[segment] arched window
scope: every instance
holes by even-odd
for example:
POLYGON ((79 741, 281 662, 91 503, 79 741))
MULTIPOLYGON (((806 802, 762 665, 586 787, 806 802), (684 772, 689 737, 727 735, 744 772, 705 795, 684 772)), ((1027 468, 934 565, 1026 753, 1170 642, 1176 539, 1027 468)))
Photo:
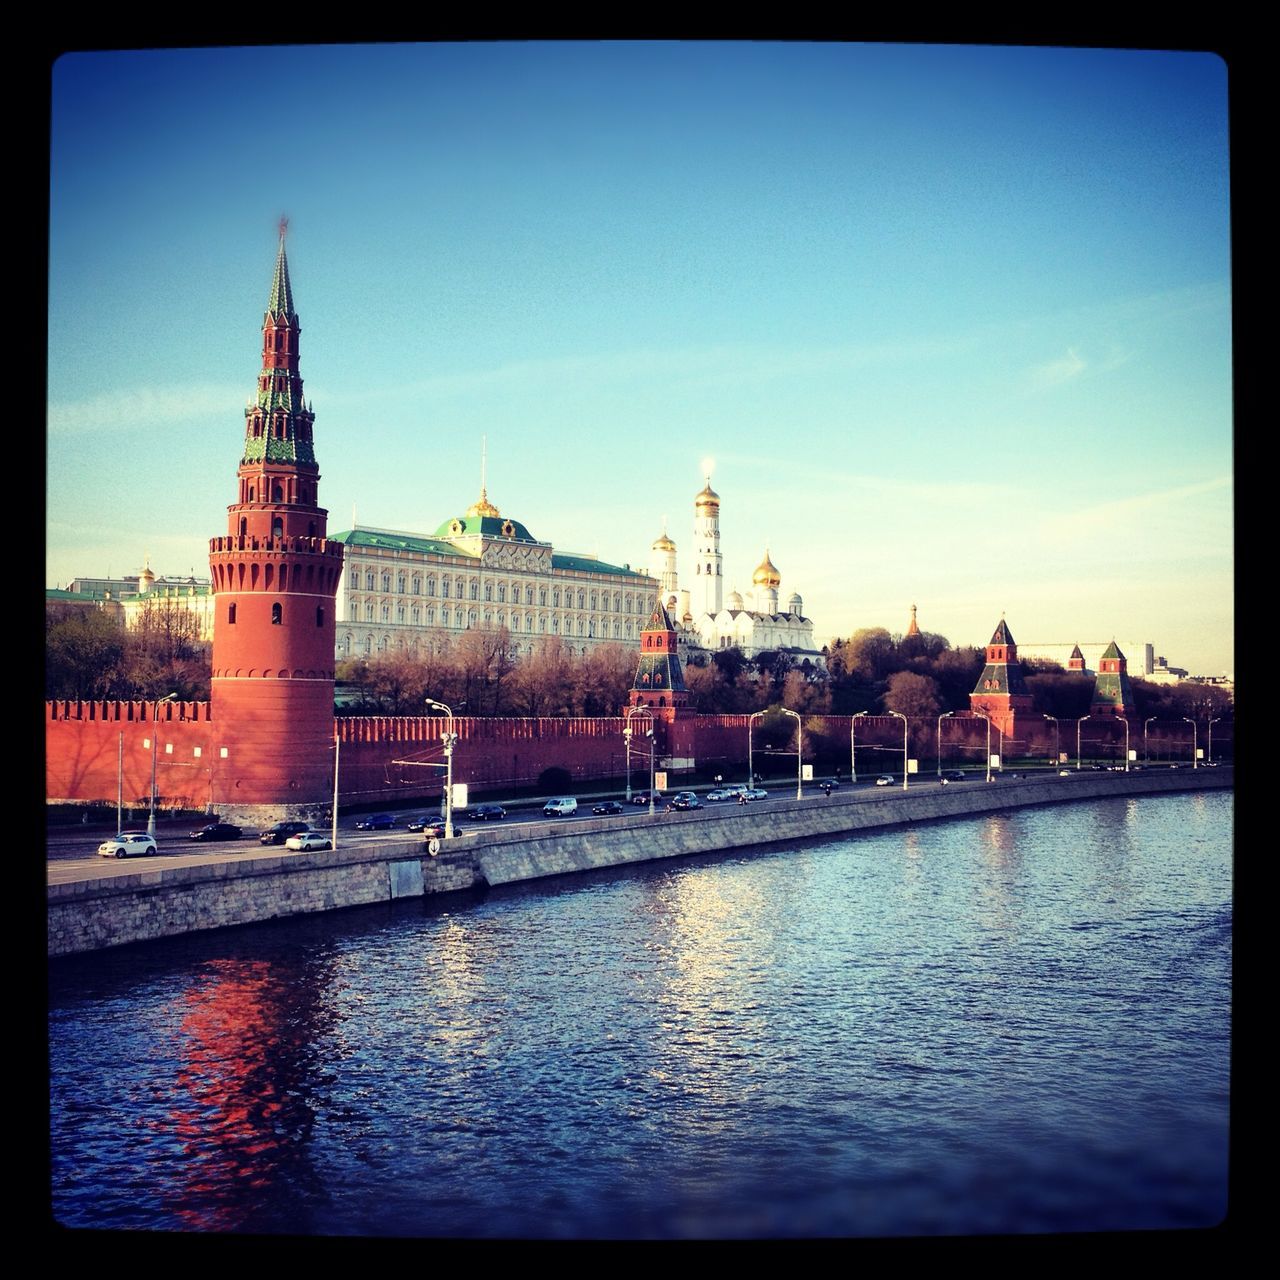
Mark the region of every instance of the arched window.
POLYGON ((228 623, 234 625, 236 622, 236 617, 237 607, 236 603, 233 602, 229 604, 228 611, 228 623))
POLYGON ((577 593, 577 606, 580 610, 585 607, 586 592, 580 588, 577 593))
POLYGON ((412 593, 416 595, 421 595, 421 579, 419 576, 415 575, 412 580, 412 593))
POLYGON ((411 616, 411 620, 414 625, 418 625, 420 622, 420 608, 416 605, 412 607, 411 616))
POLYGON ((366 589, 372 592, 375 588, 375 574, 371 571, 366 573, 366 589))
POLYGON ((374 604, 371 602, 366 602, 365 607, 365 620, 370 622, 374 620, 374 604))
POLYGON ((397 577, 397 593, 404 594, 406 587, 406 576, 401 572, 397 577))
POLYGON ((241 517, 239 525, 239 533, 241 537, 246 536, 247 530, 247 520, 243 517, 241 517))
POLYGON ((493 598, 493 587, 492 583, 486 583, 484 590, 484 599, 489 602, 491 602, 493 598))
POLYGON ((384 602, 381 606, 380 615, 382 621, 386 622, 390 620, 389 613, 389 606, 384 602))
POLYGON ((545 607, 547 602, 547 593, 545 588, 540 588, 538 595, 538 602, 541 607, 545 607))
POLYGON ((470 598, 476 601, 479 597, 478 593, 479 587, 478 580, 472 579, 470 583, 470 598))
POLYGON ((271 621, 273 625, 282 625, 282 607, 280 602, 273 602, 271 613, 271 621))
POLYGON ((283 522, 281 517, 275 516, 272 522, 272 538, 278 538, 283 536, 283 522))
MULTIPOLYGON (((448 579, 444 578, 441 583, 441 596, 447 599, 450 595, 450 583, 448 579)), ((434 580, 429 580, 429 594, 434 594, 434 580)))
POLYGON ((318 628, 324 627, 325 615, 324 606, 320 606, 317 606, 316 613, 316 624, 318 628))
POLYGON ((389 572, 384 572, 382 575, 382 590, 385 592, 389 592, 391 588, 391 576, 389 572))

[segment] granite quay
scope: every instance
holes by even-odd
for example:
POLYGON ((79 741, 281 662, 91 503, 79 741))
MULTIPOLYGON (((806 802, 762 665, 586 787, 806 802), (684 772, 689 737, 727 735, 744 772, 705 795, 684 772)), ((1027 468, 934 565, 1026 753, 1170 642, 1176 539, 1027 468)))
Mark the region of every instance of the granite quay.
POLYGON ((715 809, 578 820, 569 825, 551 821, 482 829, 472 826, 433 856, 421 837, 395 836, 370 844, 306 853, 255 852, 167 866, 114 863, 93 870, 64 864, 50 870, 48 889, 48 954, 56 957, 181 934, 404 898, 466 890, 677 857, 718 852, 1016 808, 1098 798, 1233 788, 1233 768, 1060 775, 1001 780, 998 784, 942 787, 922 782, 908 790, 862 791, 715 809))

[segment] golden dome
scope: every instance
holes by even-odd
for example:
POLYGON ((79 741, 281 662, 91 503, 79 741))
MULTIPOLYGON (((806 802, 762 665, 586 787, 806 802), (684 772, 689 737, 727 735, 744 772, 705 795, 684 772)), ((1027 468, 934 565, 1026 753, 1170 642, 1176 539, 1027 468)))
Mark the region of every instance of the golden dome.
POLYGON ((480 498, 466 511, 466 516, 491 517, 501 516, 498 508, 488 501, 486 490, 482 487, 480 498))
POLYGON ((781 580, 780 573, 771 561, 767 548, 765 557, 759 566, 754 571, 752 580, 754 585, 776 588, 780 585, 781 580))
POLYGON ((704 489, 695 497, 695 509, 718 509, 720 502, 719 495, 712 490, 708 479, 704 489))
POLYGON ((672 551, 676 550, 676 545, 664 531, 652 544, 652 550, 659 551, 672 551))

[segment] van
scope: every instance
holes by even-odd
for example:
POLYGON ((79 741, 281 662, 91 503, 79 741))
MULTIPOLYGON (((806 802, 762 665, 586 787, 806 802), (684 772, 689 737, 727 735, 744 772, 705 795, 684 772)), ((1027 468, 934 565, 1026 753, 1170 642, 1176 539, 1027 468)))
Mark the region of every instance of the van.
POLYGON ((545 817, 556 817, 571 816, 575 814, 578 806, 576 798, 570 797, 550 798, 542 809, 545 817))

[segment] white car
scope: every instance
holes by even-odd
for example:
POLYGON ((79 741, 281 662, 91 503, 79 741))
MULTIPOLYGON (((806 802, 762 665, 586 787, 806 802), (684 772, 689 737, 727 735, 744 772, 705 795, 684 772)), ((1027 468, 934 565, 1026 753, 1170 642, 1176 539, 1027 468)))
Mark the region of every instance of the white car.
POLYGON ((889 774, 882 774, 876 780, 875 786, 884 786, 895 785, 895 779, 893 775, 889 774))
POLYGON ((748 801, 756 801, 765 799, 768 795, 767 789, 759 788, 749 788, 741 790, 740 795, 748 801))
POLYGON ((98 856, 121 858, 138 855, 153 855, 157 853, 157 844, 155 839, 146 833, 130 832, 111 837, 101 843, 97 849, 98 856))
POLYGON ((705 799, 710 802, 720 802, 735 799, 747 788, 743 787, 732 786, 719 788, 708 792, 705 799))
POLYGON ((542 810, 545 817, 562 817, 576 814, 578 805, 575 797, 561 797, 549 799, 542 810))
POLYGON ((322 832, 312 831, 305 831, 294 835, 285 840, 284 848, 294 851, 324 850, 331 849, 330 838, 322 832))

